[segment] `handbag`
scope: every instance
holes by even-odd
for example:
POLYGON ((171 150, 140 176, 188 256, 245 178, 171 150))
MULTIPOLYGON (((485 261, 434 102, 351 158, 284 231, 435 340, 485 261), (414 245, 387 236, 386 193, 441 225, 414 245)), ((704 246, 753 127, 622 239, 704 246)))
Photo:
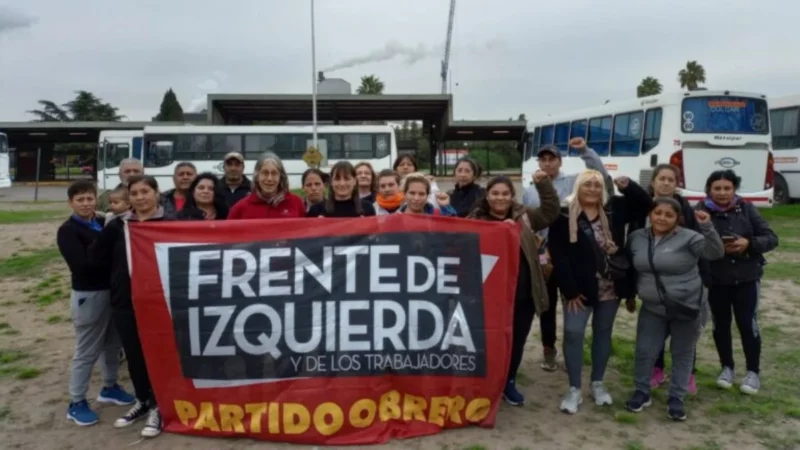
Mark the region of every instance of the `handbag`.
POLYGON ((545 279, 548 280, 553 271, 553 266, 551 256, 547 244, 547 240, 533 230, 530 220, 527 214, 523 214, 522 217, 524 222, 528 229, 534 236, 534 240, 539 261, 542 273, 545 279))
POLYGON ((696 307, 690 304, 674 301, 668 296, 664 285, 654 265, 654 248, 655 244, 651 231, 648 235, 648 260, 650 268, 654 276, 657 290, 660 298, 662 302, 665 306, 667 317, 672 320, 692 321, 697 319, 701 313, 703 290, 701 285, 700 296, 696 307))
POLYGON ((579 220, 579 224, 582 230, 591 243, 596 262, 598 273, 603 277, 616 282, 627 278, 630 268, 630 262, 624 252, 618 251, 612 255, 607 254, 603 249, 601 249, 597 242, 590 224, 583 220, 579 220))

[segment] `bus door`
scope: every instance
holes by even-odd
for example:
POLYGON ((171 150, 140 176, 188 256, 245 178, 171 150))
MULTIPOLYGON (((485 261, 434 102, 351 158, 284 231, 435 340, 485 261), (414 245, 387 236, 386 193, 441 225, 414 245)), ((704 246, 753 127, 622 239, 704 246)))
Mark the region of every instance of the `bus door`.
POLYGON ((98 168, 98 185, 103 189, 113 189, 120 182, 119 177, 119 165, 122 160, 131 157, 131 148, 130 141, 125 139, 104 139, 100 145, 97 158, 98 168))

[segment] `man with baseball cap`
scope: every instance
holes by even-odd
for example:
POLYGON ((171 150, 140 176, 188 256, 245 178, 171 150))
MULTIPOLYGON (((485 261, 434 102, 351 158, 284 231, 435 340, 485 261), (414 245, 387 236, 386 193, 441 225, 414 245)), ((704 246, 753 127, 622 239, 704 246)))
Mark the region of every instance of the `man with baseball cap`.
POLYGON ((251 182, 244 174, 244 158, 240 152, 228 152, 223 159, 223 167, 224 173, 222 181, 219 185, 220 193, 224 195, 227 204, 229 208, 249 194, 251 190, 251 182))
MULTIPOLYGON (((541 365, 542 369, 548 371, 555 371, 558 367, 556 362, 557 352, 555 345, 556 341, 556 311, 558 300, 558 292, 555 277, 550 277, 547 282, 547 288, 549 300, 549 309, 540 315, 540 327, 544 352, 544 359, 541 365)), ((539 150, 537 154, 540 169, 546 173, 552 181, 562 203, 572 193, 575 182, 579 174, 565 174, 561 172, 562 156, 557 147, 550 145, 544 145, 539 150)), ((580 137, 569 140, 569 146, 577 150, 587 169, 593 169, 602 173, 606 179, 611 180, 601 159, 595 151, 587 147, 584 139, 580 137)), ((540 203, 538 193, 534 186, 528 186, 523 195, 523 203, 527 206, 538 207, 540 203)), ((540 233, 546 238, 548 230, 544 230, 540 233)), ((608 182, 610 189, 613 194, 613 183, 608 182)))

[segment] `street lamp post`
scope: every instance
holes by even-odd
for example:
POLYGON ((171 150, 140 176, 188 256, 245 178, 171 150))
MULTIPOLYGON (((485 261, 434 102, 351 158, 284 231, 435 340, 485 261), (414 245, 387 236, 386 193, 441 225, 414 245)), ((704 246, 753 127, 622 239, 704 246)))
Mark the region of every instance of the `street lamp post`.
POLYGON ((314 5, 314 0, 310 0, 311 6, 311 46, 312 68, 312 117, 313 139, 313 146, 318 149, 317 120, 317 91, 316 68, 315 34, 314 5))

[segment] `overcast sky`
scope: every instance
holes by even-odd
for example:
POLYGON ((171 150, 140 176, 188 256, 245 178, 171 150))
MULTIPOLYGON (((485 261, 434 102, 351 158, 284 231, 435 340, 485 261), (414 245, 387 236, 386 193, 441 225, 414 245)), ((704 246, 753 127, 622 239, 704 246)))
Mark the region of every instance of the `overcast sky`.
MULTIPOLYGON (((771 96, 800 94, 800 2, 789 0, 579 0, 543 1, 519 0, 458 0, 451 61, 455 119, 505 119, 525 112, 529 118, 635 97, 635 87, 644 76, 656 76, 668 91, 678 89, 677 73, 688 60, 697 60, 707 68, 708 87, 761 92, 771 96)), ((148 120, 156 113, 165 89, 174 88, 185 110, 204 104, 204 93, 311 93, 309 0, 141 0, 125 2, 102 0, 0 0, 0 121, 30 120, 25 111, 34 108, 40 98, 66 103, 77 89, 88 90, 117 106, 131 120, 148 120)), ((384 59, 327 73, 350 81, 355 89, 362 75, 374 74, 385 82, 387 94, 440 93, 439 65, 447 27, 449 0, 316 0, 317 70, 355 59, 384 59)))

